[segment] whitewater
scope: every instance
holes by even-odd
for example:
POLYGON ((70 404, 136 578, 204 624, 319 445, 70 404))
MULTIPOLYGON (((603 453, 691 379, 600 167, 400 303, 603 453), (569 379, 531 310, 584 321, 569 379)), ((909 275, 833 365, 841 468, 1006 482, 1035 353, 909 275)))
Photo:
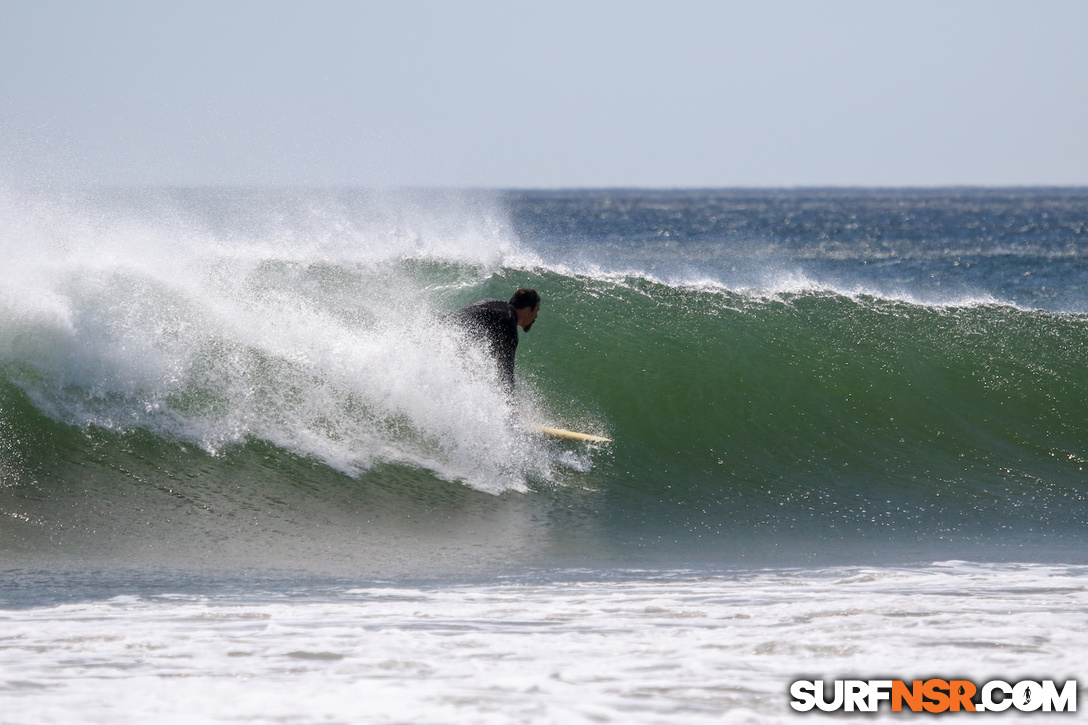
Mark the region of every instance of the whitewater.
MULTIPOLYGON (((1088 654, 1084 421, 1088 419, 1088 193, 1081 189, 452 191, 448 190, 242 189, 4 190, 0 198, 0 722, 787 722, 803 716, 790 709, 789 684, 800 679, 1076 680, 1088 654), (489 357, 443 323, 444 314, 483 297, 504 297, 527 286, 542 294, 540 320, 518 345, 516 399, 505 398, 489 357), (542 439, 527 430, 534 423, 599 433, 615 443, 586 446, 542 439)), ((1005 722, 1064 716, 1005 712, 1005 722)), ((913 719, 884 709, 878 719, 913 719)))

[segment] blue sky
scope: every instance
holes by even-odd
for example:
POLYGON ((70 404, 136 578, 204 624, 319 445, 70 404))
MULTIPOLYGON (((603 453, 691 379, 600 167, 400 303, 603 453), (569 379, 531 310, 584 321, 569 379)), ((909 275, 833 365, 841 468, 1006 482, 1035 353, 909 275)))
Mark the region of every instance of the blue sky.
POLYGON ((0 0, 0 184, 184 184, 544 187, 646 186, 650 187, 1088 184, 1088 3, 1080 0, 696 1, 600 0, 393 2, 246 0, 110 1, 0 0))

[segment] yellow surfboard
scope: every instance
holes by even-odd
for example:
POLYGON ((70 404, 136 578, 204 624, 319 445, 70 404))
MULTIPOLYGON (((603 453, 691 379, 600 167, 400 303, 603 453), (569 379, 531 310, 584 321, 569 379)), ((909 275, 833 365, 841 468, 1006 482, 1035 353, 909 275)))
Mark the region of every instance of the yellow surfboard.
POLYGON ((548 436, 565 440, 588 442, 612 442, 612 439, 591 434, 577 432, 546 426, 537 426, 537 430, 543 434, 548 436))

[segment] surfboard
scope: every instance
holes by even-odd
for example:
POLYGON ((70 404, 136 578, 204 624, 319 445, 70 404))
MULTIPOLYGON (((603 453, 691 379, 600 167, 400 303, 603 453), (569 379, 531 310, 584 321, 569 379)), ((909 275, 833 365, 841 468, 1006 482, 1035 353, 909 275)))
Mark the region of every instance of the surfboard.
POLYGON ((536 426, 536 429, 541 433, 548 436, 564 440, 588 442, 612 442, 612 439, 591 434, 583 433, 545 426, 536 426))

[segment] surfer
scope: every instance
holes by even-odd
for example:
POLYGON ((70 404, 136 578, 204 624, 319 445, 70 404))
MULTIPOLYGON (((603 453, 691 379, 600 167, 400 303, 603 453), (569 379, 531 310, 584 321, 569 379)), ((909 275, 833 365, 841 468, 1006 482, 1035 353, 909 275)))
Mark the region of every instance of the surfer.
POLYGON ((507 303, 498 299, 484 299, 462 308, 449 315, 448 319, 458 324, 472 336, 487 343, 489 349, 497 361, 501 383, 509 396, 514 392, 514 359, 518 341, 518 325, 527 333, 536 321, 540 307, 540 296, 535 290, 522 288, 517 290, 507 303))

